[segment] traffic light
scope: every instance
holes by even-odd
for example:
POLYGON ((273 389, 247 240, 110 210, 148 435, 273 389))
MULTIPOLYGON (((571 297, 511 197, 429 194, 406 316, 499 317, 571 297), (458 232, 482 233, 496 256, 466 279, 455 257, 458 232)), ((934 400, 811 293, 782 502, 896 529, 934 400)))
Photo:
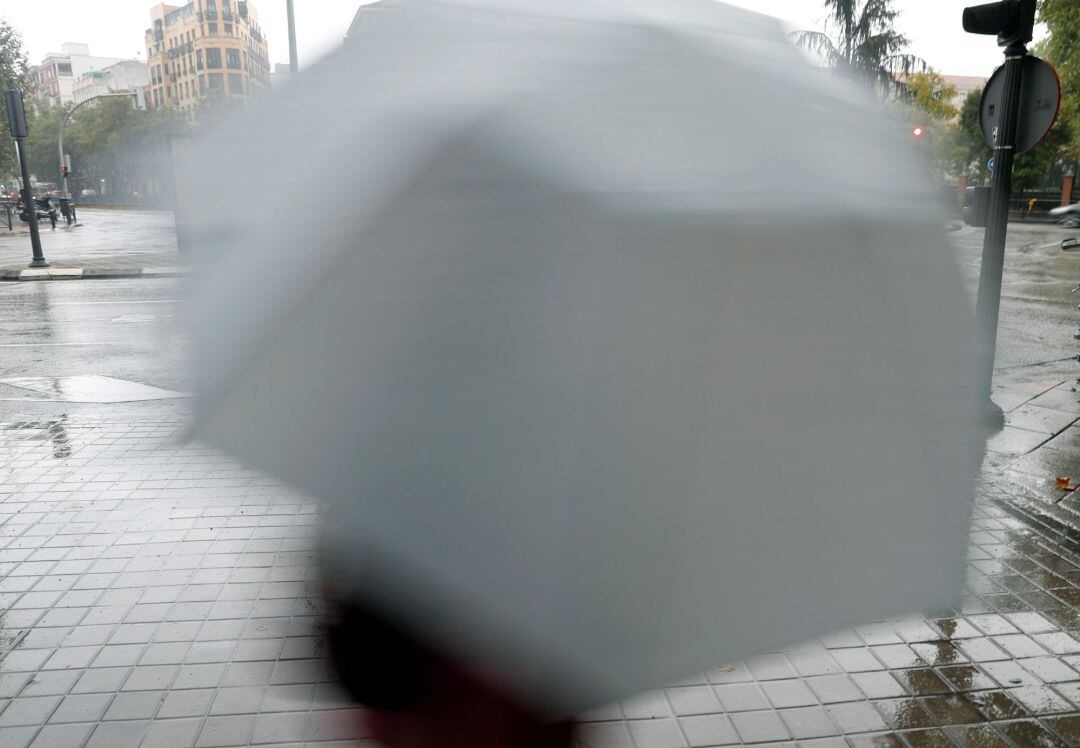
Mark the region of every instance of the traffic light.
POLYGON ((999 0, 1001 1, 966 8, 963 13, 963 27, 966 32, 976 34, 997 35, 999 46, 1006 47, 1016 44, 1026 44, 1032 40, 1036 12, 1037 0, 999 0))
POLYGON ((965 189, 963 215, 965 224, 975 227, 986 227, 990 200, 990 187, 969 187, 965 189))

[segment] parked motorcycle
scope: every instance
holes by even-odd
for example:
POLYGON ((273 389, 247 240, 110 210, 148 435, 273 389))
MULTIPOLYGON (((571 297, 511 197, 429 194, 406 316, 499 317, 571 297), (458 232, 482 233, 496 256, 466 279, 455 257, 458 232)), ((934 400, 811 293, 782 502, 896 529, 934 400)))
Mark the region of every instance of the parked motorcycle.
MULTIPOLYGON (((33 201, 38 221, 49 220, 53 229, 57 228, 58 212, 49 195, 43 195, 45 196, 35 197, 33 201)), ((19 218, 25 223, 29 223, 30 219, 22 198, 20 197, 17 207, 19 218)))
POLYGON ((74 202, 69 198, 61 196, 58 199, 60 212, 69 226, 77 222, 77 216, 74 202))

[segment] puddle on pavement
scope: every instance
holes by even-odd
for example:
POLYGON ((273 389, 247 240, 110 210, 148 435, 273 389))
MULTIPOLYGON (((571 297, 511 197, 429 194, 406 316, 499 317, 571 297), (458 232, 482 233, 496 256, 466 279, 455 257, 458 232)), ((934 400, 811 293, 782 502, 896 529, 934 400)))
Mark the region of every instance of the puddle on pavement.
POLYGON ((71 440, 67 430, 67 416, 63 415, 58 419, 43 421, 19 422, 3 426, 1 430, 19 432, 28 431, 31 433, 20 435, 28 441, 50 441, 53 449, 53 458, 58 459, 65 459, 72 454, 71 440))
POLYGON ((134 382, 101 376, 73 376, 71 377, 29 377, 0 379, 1 384, 38 394, 43 397, 30 398, 0 398, 4 400, 32 400, 86 403, 113 403, 184 398, 187 394, 158 388, 134 382))
POLYGON ((113 324, 139 324, 152 323, 161 320, 174 318, 172 315, 133 314, 129 315, 122 315, 109 320, 113 324))

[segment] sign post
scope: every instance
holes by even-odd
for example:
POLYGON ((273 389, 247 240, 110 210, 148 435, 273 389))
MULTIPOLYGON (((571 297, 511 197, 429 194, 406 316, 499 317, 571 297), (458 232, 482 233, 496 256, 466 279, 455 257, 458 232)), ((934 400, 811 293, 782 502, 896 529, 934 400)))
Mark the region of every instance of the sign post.
POLYGON ((966 8, 963 14, 963 27, 968 33, 997 35, 999 46, 1004 47, 1005 63, 984 90, 981 114, 985 133, 989 124, 994 159, 980 274, 976 313, 982 339, 979 387, 987 400, 987 416, 992 426, 999 428, 1005 423, 1002 411, 990 400, 1000 307, 1000 298, 1012 181, 1013 163, 1017 150, 1028 57, 1027 43, 1032 40, 1037 0, 1002 0, 997 2, 966 8))
POLYGON ((30 229, 32 249, 32 261, 29 267, 36 268, 50 267, 43 255, 37 217, 36 205, 34 201, 25 142, 28 135, 28 129, 22 91, 10 90, 5 93, 9 130, 16 142, 22 178, 23 203, 30 229))

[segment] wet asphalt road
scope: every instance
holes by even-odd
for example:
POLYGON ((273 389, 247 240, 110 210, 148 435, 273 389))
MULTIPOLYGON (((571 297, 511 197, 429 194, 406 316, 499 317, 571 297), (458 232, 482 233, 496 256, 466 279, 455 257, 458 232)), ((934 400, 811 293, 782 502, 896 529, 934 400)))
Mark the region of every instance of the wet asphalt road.
MULTIPOLYGON (((102 375, 174 390, 188 390, 184 348, 187 332, 180 323, 184 282, 176 279, 137 279, 6 283, 0 286, 0 377, 102 375)), ((1080 324, 1080 294, 1069 293, 1080 281, 1080 254, 1066 255, 1059 250, 1060 240, 1076 233, 1049 225, 1011 225, 1003 292, 996 379, 1006 383, 1068 378, 1080 371, 1080 365, 1072 361, 1040 363, 1073 356, 1080 346, 1071 336, 1080 324)), ((85 210, 78 228, 45 232, 46 257, 103 261, 111 256, 121 263, 143 255, 176 253, 171 214, 159 212, 85 210)), ((948 235, 960 261, 974 304, 983 230, 965 227, 948 235)), ((29 246, 26 235, 0 230, 0 265, 7 258, 22 263, 29 246)), ((17 415, 19 411, 55 408, 53 404, 3 400, 13 394, 0 384, 0 418, 17 415)), ((162 401, 130 407, 164 407, 162 401)))
MULTIPOLYGON (((78 210, 79 223, 69 228, 62 220, 54 231, 45 224, 41 229, 42 246, 46 260, 96 264, 111 258, 127 258, 138 255, 174 254, 177 249, 173 217, 170 211, 142 211, 82 208, 78 210)), ((0 214, 0 267, 24 266, 30 261, 31 251, 27 229, 16 220, 16 232, 7 231, 5 218, 0 214)))
MULTIPOLYGON (((178 323, 182 298, 182 279, 124 279, 35 282, 9 282, 0 284, 0 380, 16 377, 46 378, 100 376, 186 393, 185 331, 178 323)), ((172 213, 158 211, 84 210, 80 211, 77 227, 42 231, 44 252, 48 260, 123 267, 142 264, 148 256, 172 261, 177 255, 172 213)), ((0 383, 0 420, 41 416, 52 417, 72 412, 167 411, 186 407, 186 399, 139 401, 123 403, 59 403, 34 392, 0 383)), ((30 252, 29 237, 25 231, 10 232, 0 227, 0 265, 25 266, 30 252)))
MULTIPOLYGON (((36 377, 104 376, 170 390, 187 391, 184 332, 178 325, 181 282, 174 279, 134 279, 0 284, 0 378, 36 377)), ((25 399, 30 393, 0 384, 0 421, 30 415, 52 415, 73 410, 88 411, 182 407, 184 400, 110 404, 82 404, 30 401, 25 399)))
MULTIPOLYGON (((1036 366, 1032 364, 1073 356, 1080 350, 1080 342, 1071 337, 1080 325, 1080 293, 1072 294, 1071 290, 1080 284, 1080 254, 1065 254, 1060 249, 1060 241, 1079 232, 1043 224, 1011 224, 1009 232, 1003 286, 995 381, 1001 383, 1063 379, 1080 374, 1080 364, 1074 361, 1057 362, 1036 366)), ((969 293, 974 301, 980 264, 983 230, 966 227, 949 235, 965 275, 969 293)))

